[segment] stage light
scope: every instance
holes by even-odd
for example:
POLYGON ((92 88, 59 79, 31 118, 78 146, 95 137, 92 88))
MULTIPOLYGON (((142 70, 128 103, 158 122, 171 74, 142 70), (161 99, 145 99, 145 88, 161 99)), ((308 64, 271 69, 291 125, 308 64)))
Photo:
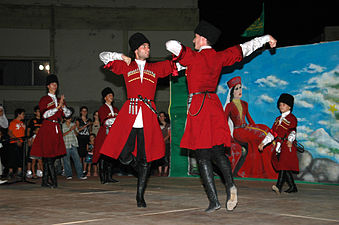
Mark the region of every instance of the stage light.
POLYGON ((50 69, 50 65, 48 63, 45 67, 45 68, 48 72, 50 69))
POLYGON ((41 70, 41 72, 44 68, 44 66, 40 64, 39 66, 39 70, 41 70))

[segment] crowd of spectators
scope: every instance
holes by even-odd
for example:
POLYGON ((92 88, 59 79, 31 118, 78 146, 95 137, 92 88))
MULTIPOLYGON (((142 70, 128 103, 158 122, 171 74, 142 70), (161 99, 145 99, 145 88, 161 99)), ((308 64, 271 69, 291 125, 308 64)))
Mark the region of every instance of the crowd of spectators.
MULTIPOLYGON (((14 113, 14 118, 11 120, 7 119, 4 107, 0 104, 0 184, 6 182, 10 179, 21 178, 24 176, 29 179, 40 179, 43 175, 43 167, 41 158, 30 155, 30 149, 38 132, 42 124, 43 120, 38 106, 34 107, 34 116, 30 118, 25 117, 25 110, 21 108, 17 108, 14 113), (24 172, 22 168, 26 168, 24 172)), ((65 118, 59 123, 62 129, 67 154, 59 158, 55 162, 56 172, 70 181, 73 177, 73 168, 76 175, 79 179, 85 180, 89 176, 98 177, 98 169, 96 164, 92 163, 94 143, 97 134, 100 127, 100 123, 97 110, 93 114, 93 118, 88 118, 88 106, 80 107, 79 117, 73 117, 74 109, 71 116, 65 118)), ((153 169, 152 174, 156 176, 168 176, 169 171, 170 149, 170 128, 169 117, 167 113, 161 112, 159 115, 159 124, 162 130, 166 147, 166 154, 164 158, 156 161, 153 165, 153 169)), ((117 162, 112 170, 114 175, 132 175, 131 169, 117 162)))

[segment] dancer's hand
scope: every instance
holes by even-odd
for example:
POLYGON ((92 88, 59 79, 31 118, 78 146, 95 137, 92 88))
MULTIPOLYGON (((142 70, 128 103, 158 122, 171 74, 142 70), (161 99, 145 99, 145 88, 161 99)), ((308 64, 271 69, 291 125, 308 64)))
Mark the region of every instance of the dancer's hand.
POLYGON ((276 46, 277 40, 270 35, 269 34, 270 39, 269 44, 271 48, 277 47, 276 46))
POLYGON ((292 147, 292 142, 288 141, 287 142, 287 147, 290 148, 292 147))
POLYGON ((262 143, 260 144, 259 144, 258 148, 261 153, 263 150, 264 144, 262 143))
POLYGON ((58 107, 60 108, 64 106, 64 95, 61 95, 58 107))
POLYGON ((124 62, 128 65, 130 65, 131 61, 131 58, 124 55, 121 56, 124 62))

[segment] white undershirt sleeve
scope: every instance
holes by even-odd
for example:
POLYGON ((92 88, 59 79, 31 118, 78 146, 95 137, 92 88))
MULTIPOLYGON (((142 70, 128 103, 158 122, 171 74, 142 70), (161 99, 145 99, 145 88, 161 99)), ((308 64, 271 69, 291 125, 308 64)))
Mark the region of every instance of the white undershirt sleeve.
POLYGON ((55 108, 45 111, 45 113, 43 115, 44 118, 46 119, 54 115, 58 110, 57 108, 55 108))
POLYGON ((182 47, 180 42, 175 40, 170 40, 166 42, 166 49, 170 52, 177 56, 180 54, 182 47))
POLYGON ((263 140, 262 142, 265 146, 266 145, 274 140, 274 136, 270 133, 269 132, 263 140))
POLYGON ((113 124, 116 118, 109 118, 111 119, 107 119, 105 122, 105 124, 107 127, 111 127, 113 124))
POLYGON ((72 113, 70 109, 69 109, 65 106, 63 106, 62 109, 65 115, 65 117, 69 117, 71 114, 72 113))
POLYGON ((268 35, 263 35, 265 36, 258 37, 251 40, 240 45, 242 49, 243 55, 243 57, 245 57, 249 55, 259 48, 263 46, 266 43, 270 41, 270 36, 268 35))
POLYGON ((293 142, 296 138, 296 133, 297 132, 293 131, 289 134, 288 139, 288 141, 293 142))
POLYGON ((108 62, 116 60, 123 60, 122 57, 123 54, 122 53, 112 52, 101 52, 99 55, 100 60, 106 65, 108 62))

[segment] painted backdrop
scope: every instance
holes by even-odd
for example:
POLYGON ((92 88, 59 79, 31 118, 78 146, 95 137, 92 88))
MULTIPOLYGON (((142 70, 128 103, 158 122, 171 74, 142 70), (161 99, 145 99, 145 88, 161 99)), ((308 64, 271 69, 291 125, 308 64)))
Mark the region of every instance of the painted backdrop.
POLYGON ((298 179, 312 182, 330 182, 339 183, 339 114, 338 110, 339 106, 339 42, 331 42, 317 44, 282 48, 278 48, 274 52, 268 51, 259 52, 250 58, 246 62, 224 70, 228 73, 222 75, 220 81, 217 93, 222 103, 225 104, 228 90, 227 81, 233 77, 241 75, 243 87, 243 100, 249 102, 249 111, 255 123, 265 124, 271 127, 275 119, 279 114, 277 107, 277 101, 281 93, 289 93, 295 97, 295 101, 293 113, 298 119, 297 136, 297 140, 304 145, 306 151, 299 155, 299 163, 301 172, 298 175, 298 179))

